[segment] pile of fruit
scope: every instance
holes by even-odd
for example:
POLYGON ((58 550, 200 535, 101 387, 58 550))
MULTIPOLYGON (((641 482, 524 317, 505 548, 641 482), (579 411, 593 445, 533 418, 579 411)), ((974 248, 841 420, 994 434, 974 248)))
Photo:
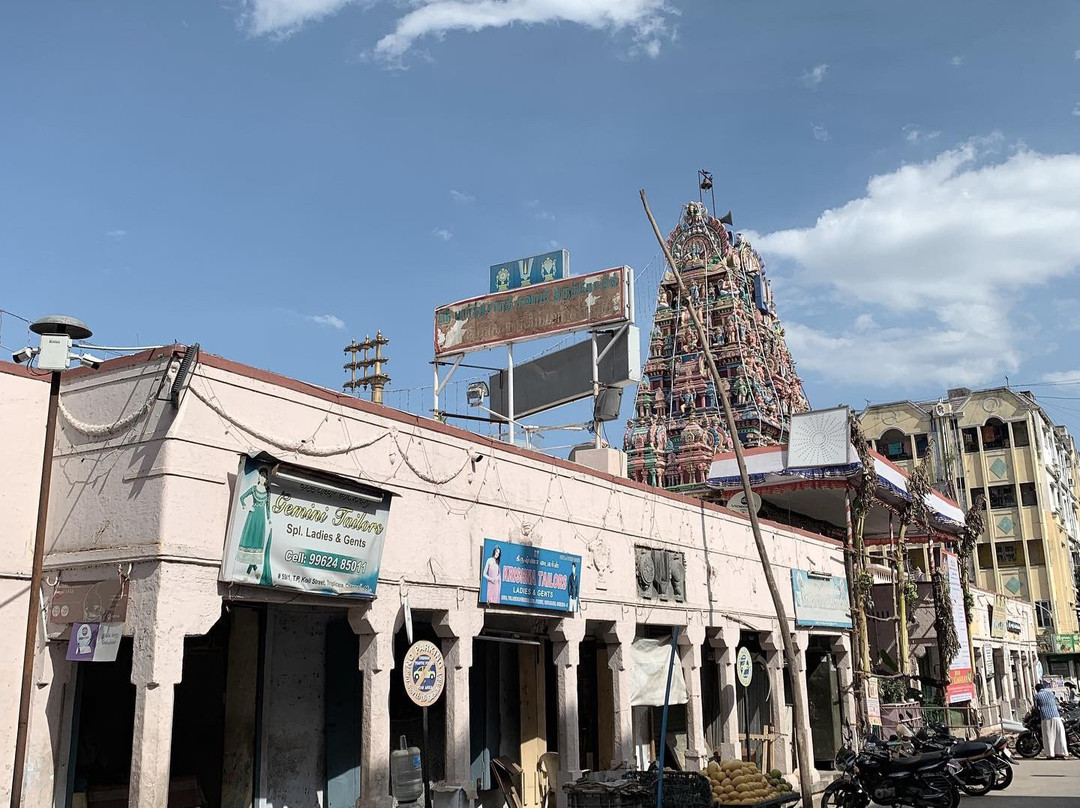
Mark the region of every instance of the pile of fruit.
POLYGON ((764 775, 755 764, 736 760, 719 762, 714 760, 700 773, 709 779, 713 796, 713 805, 755 805, 788 794, 792 791, 792 786, 784 779, 779 771, 775 769, 764 775))

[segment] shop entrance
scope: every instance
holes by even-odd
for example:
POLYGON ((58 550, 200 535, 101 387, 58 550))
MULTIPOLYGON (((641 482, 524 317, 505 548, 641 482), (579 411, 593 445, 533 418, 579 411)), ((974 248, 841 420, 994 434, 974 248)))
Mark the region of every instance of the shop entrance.
POLYGON ((842 710, 836 661, 827 639, 813 637, 806 652, 806 679, 812 747, 815 767, 820 770, 832 769, 835 755, 841 744, 842 710))
MULTIPOLYGON (((132 640, 123 638, 115 663, 74 663, 76 684, 73 714, 70 779, 65 790, 68 808, 97 804, 126 804, 128 798, 136 692, 131 682, 132 640)), ((225 713, 225 682, 230 620, 222 618, 206 636, 185 638, 182 681, 176 685, 170 767, 170 808, 221 808, 225 713)))
POLYGON ((485 633, 475 638, 470 676, 470 700, 471 774, 483 805, 503 806, 502 789, 512 788, 524 808, 543 808, 554 803, 555 775, 558 769, 557 724, 554 665, 550 643, 543 635, 514 633, 486 628, 485 633))

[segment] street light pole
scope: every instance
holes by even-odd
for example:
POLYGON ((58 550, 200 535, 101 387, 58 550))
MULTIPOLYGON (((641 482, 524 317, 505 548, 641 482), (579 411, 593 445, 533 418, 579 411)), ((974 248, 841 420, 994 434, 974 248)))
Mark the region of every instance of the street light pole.
POLYGON ((51 484, 54 439, 58 410, 61 372, 52 370, 51 376, 44 446, 32 569, 30 579, 30 592, 24 650, 17 732, 10 801, 11 808, 20 808, 28 739, 29 718, 34 664, 36 653, 38 626, 40 621, 41 587, 49 495, 51 484))
POLYGON ((58 415, 61 374, 74 358, 87 367, 99 367, 102 361, 87 354, 80 356, 71 353, 72 341, 88 339, 93 334, 85 324, 74 318, 62 315, 53 315, 36 320, 29 329, 40 336, 39 348, 27 348, 12 355, 13 361, 30 363, 36 356, 38 369, 51 372, 32 567, 29 582, 29 599, 23 660, 17 731, 10 796, 10 808, 21 808, 28 740, 34 665, 37 647, 38 630, 41 619, 41 590, 56 427, 58 415))

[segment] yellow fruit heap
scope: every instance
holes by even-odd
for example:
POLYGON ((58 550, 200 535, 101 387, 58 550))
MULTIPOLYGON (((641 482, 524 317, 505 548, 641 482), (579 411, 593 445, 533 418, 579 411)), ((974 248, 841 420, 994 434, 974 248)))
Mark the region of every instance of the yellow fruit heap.
POLYGON ((709 779, 713 796, 712 805, 754 805, 774 799, 792 791, 792 786, 784 779, 779 771, 774 769, 766 775, 761 772, 755 764, 736 760, 719 762, 712 761, 700 773, 709 779))

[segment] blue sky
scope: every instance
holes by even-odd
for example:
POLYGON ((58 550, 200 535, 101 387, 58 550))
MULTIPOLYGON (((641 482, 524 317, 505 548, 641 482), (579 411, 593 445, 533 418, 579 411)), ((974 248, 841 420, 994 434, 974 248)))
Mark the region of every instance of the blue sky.
MULTIPOLYGON (((1055 418, 1080 428, 1080 386, 1045 383, 1080 378, 1075 308, 1080 294, 1080 4, 921 2, 891 4, 661 0, 366 0, 261 0, 214 3, 8 3, 0 22, 0 307, 30 317, 59 310, 85 318, 103 344, 199 342, 213 352, 335 388, 343 381, 341 345, 381 328, 390 338, 392 389, 429 385, 433 308, 486 291, 487 265, 559 246, 570 250, 575 274, 626 263, 639 270, 639 314, 648 315, 657 276, 656 247, 636 194, 643 186, 665 231, 696 192, 696 169, 715 172, 718 204, 764 253, 809 399, 817 407, 938 395, 948 386, 1031 382, 1055 418)), ((5 317, 0 343, 17 348, 27 340, 23 324, 5 317)), ((389 399, 418 411, 424 392, 389 399)))

